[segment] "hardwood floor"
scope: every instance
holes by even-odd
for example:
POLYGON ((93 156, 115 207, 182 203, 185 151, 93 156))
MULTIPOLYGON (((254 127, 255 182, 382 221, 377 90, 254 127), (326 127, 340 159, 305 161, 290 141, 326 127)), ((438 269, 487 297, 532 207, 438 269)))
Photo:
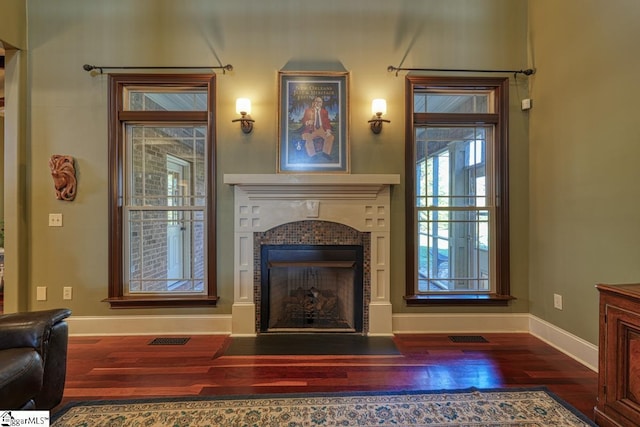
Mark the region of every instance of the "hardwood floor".
POLYGON ((148 345, 154 337, 127 336, 119 337, 70 337, 67 382, 61 407, 70 401, 171 396, 322 392, 407 389, 416 390, 458 389, 472 387, 484 388, 544 386, 592 419, 597 393, 597 374, 574 360, 529 334, 482 334, 488 343, 454 343, 445 335, 412 335, 395 335, 394 340, 402 355, 389 356, 224 356, 224 350, 233 339, 227 336, 194 336, 184 345, 148 345))

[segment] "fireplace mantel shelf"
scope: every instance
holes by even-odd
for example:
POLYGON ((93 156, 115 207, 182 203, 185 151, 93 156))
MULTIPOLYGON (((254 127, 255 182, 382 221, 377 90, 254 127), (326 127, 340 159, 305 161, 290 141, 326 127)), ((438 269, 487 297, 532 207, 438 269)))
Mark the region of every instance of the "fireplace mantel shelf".
POLYGON ((400 183, 400 174, 337 174, 333 175, 313 174, 224 174, 224 183, 231 185, 261 185, 265 186, 282 185, 333 185, 338 186, 361 185, 391 185, 400 183))
POLYGON ((377 193, 386 186, 400 184, 400 174, 337 174, 333 175, 313 174, 224 174, 224 184, 239 186, 250 194, 262 194, 266 193, 275 194, 307 193, 318 194, 329 192, 338 192, 346 194, 364 193, 371 194, 377 193))

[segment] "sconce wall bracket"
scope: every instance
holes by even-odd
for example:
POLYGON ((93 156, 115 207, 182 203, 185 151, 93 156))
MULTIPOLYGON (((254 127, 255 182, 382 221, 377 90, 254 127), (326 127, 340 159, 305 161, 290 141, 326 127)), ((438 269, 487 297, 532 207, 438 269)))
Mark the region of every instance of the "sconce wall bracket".
POLYGON ((252 132, 253 128, 253 124, 256 120, 251 119, 249 115, 243 112, 241 114, 242 118, 232 120, 232 122, 236 122, 240 121, 241 123, 241 129, 243 133, 248 134, 252 132))
POLYGON ((376 114, 376 118, 369 120, 368 123, 370 123, 370 127, 372 131, 374 134, 378 134, 382 131, 383 123, 383 122, 390 123, 390 120, 383 119, 381 118, 381 114, 376 114))

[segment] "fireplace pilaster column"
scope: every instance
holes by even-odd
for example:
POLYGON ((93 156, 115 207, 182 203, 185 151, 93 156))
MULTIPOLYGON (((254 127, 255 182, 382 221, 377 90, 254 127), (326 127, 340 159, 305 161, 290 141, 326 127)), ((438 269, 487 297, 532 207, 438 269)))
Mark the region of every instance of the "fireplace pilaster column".
POLYGON ((390 251, 390 233, 388 225, 389 217, 386 220, 387 226, 384 230, 371 232, 371 300, 369 306, 369 335, 392 335, 392 306, 390 300, 390 263, 389 259, 390 251))
POLYGON ((256 324, 253 279, 254 274, 253 257, 253 231, 239 231, 243 228, 241 224, 236 224, 234 236, 234 302, 232 308, 232 334, 236 336, 249 335, 256 335, 256 324))

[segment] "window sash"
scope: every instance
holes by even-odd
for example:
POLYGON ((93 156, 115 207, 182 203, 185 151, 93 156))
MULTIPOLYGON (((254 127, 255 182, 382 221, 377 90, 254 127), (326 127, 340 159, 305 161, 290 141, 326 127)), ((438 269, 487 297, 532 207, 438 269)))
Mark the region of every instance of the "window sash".
POLYGON ((467 89, 469 90, 451 88, 443 89, 430 88, 415 91, 413 97, 413 111, 417 113, 433 113, 466 114, 495 113, 495 102, 493 90, 467 89))
POLYGON ((413 149, 416 166, 414 177, 416 184, 416 207, 433 205, 444 206, 476 206, 495 205, 494 177, 494 126, 458 125, 449 125, 445 126, 415 126, 415 140, 413 149), (478 178, 484 178, 481 192, 477 189, 478 178))
POLYGON ((206 295, 206 277, 207 261, 205 239, 207 228, 204 209, 196 207, 164 207, 158 208, 126 206, 124 210, 125 225, 124 232, 125 260, 124 295, 130 295, 206 295), (170 277, 165 274, 168 252, 165 248, 169 245, 167 228, 174 225, 180 228, 179 232, 190 235, 185 250, 189 250, 188 263, 182 276, 170 277), (156 268, 148 266, 147 259, 156 264, 156 268), (144 244, 144 240, 155 240, 150 244, 144 244))
POLYGON ((160 87, 156 86, 140 87, 128 86, 124 91, 124 100, 123 111, 207 111, 207 88, 178 87, 160 87))
POLYGON ((147 124, 125 122, 124 127, 126 149, 125 154, 126 171, 125 180, 125 204, 133 206, 170 206, 178 204, 183 205, 205 206, 206 202, 208 175, 206 160, 208 156, 208 151, 206 141, 206 126, 199 124, 190 124, 168 122, 147 124), (191 185, 188 194, 173 195, 166 195, 165 186, 161 186, 162 175, 167 172, 164 167, 169 158, 189 166, 190 176, 186 178, 191 185), (179 133, 182 135, 166 135, 166 133, 179 133), (189 131, 193 132, 191 136, 184 135, 189 131))
POLYGON ((444 293, 484 293, 496 291, 491 280, 493 270, 492 253, 491 248, 493 244, 491 223, 494 217, 494 208, 441 208, 429 207, 417 209, 417 235, 415 244, 417 248, 417 294, 444 293))
POLYGON ((492 181, 493 161, 493 125, 485 126, 466 124, 441 126, 416 126, 414 130, 415 140, 415 156, 418 160, 415 173, 416 189, 416 235, 416 294, 443 293, 486 293, 495 292, 495 286, 492 261, 493 223, 495 202, 492 181))
POLYGON ((186 124, 164 122, 160 123, 124 123, 127 171, 125 180, 124 251, 124 265, 123 292, 125 296, 144 294, 151 295, 206 294, 206 247, 204 217, 207 172, 203 165, 207 149, 204 143, 206 128, 199 124, 186 124), (169 188, 174 192, 170 176, 170 163, 175 163, 179 169, 188 168, 182 180, 184 188, 177 188, 183 195, 168 194, 169 188))

